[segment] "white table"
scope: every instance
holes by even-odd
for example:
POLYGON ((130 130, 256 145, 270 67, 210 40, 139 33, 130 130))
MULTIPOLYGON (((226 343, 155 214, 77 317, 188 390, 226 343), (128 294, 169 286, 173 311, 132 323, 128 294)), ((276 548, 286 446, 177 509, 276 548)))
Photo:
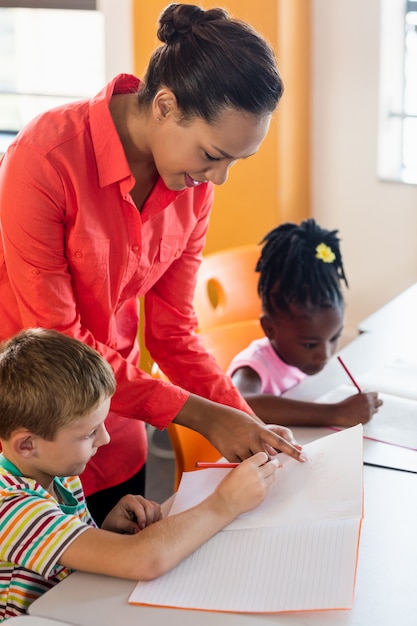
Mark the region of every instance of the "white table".
POLYGON ((29 615, 21 615, 23 616, 12 617, 7 619, 7 626, 75 626, 68 622, 56 621, 58 620, 29 615))
POLYGON ((396 623, 405 626, 415 626, 417 619, 417 475, 372 467, 364 467, 364 506, 365 511, 359 556, 354 609, 345 611, 312 612, 270 615, 224 614, 151 607, 130 606, 127 600, 136 583, 130 581, 76 572, 32 604, 29 611, 31 615, 67 621, 78 626, 103 626, 114 624, 128 626, 140 624, 156 626, 205 626, 209 625, 236 626, 391 626, 396 623))

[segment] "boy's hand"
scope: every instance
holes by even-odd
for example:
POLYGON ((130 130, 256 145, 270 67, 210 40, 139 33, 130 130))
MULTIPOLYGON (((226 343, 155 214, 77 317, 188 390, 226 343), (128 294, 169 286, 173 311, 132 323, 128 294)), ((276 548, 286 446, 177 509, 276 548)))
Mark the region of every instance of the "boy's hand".
POLYGON ((147 500, 143 497, 138 495, 125 495, 109 513, 103 522, 101 528, 107 530, 120 533, 134 534, 162 518, 161 509, 160 505, 153 501, 147 500))
POLYGON ((349 427, 361 423, 365 424, 369 421, 382 405, 383 401, 379 398, 377 392, 363 392, 352 395, 335 405, 336 411, 336 418, 334 426, 349 427))
POLYGON ((262 502, 265 498, 269 488, 275 480, 277 468, 281 467, 277 458, 268 462, 268 455, 264 452, 260 452, 243 461, 224 478, 218 486, 216 490, 222 499, 222 506, 230 509, 233 517, 250 510, 254 508, 262 502))

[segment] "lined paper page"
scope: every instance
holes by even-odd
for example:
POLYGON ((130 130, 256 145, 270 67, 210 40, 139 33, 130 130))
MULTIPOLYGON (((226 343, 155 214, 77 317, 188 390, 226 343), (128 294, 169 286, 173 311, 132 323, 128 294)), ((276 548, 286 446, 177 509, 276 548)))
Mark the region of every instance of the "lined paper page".
POLYGON ((274 528, 252 529, 219 533, 171 571, 155 580, 138 583, 129 600, 134 603, 218 611, 247 612, 272 612, 348 608, 352 608, 360 520, 346 520, 326 520, 303 524, 289 524, 274 528))
MULTIPOLYGON (((139 582, 129 600, 130 603, 221 611, 246 612, 271 612, 347 608, 352 607, 362 510, 362 427, 359 425, 322 438, 304 446, 309 461, 302 465, 286 457, 282 481, 277 481, 267 497, 268 502, 258 506, 251 518, 247 513, 210 540, 170 572, 154 581, 139 582), (284 493, 279 505, 275 502, 284 493)), ((176 499, 174 512, 193 505, 203 497, 202 489, 211 492, 224 473, 231 470, 214 469, 195 472, 183 476, 176 499)))

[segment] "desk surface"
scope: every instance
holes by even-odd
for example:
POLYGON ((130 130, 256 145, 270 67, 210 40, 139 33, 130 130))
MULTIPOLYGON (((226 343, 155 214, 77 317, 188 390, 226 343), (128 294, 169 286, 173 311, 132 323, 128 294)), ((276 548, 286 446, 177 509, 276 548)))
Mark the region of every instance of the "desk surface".
POLYGON ((136 583, 130 581, 76 572, 33 603, 28 611, 31 615, 69 621, 77 626, 101 626, 109 624, 122 624, 128 626, 140 623, 164 626, 168 623, 172 626, 206 626, 220 623, 224 626, 372 626, 391 626, 397 623, 403 626, 415 626, 417 613, 417 543, 416 539, 417 519, 417 475, 371 467, 364 467, 364 518, 360 546, 354 607, 347 611, 309 612, 286 614, 249 615, 191 611, 161 608, 130 606, 127 600, 136 583))
POLYGON ((26 615, 14 617, 7 619, 7 626, 74 626, 68 622, 58 621, 54 619, 45 618, 36 616, 26 615))

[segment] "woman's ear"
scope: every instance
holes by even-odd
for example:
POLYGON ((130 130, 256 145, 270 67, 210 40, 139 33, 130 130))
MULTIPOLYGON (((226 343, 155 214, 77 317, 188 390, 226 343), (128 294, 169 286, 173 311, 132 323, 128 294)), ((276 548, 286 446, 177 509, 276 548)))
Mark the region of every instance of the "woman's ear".
POLYGON ((156 95, 153 102, 153 113, 156 121, 160 122, 168 117, 176 114, 177 108, 177 103, 176 98, 174 94, 170 89, 164 88, 159 91, 156 95))
POLYGON ((12 433, 8 443, 9 446, 13 451, 16 455, 26 459, 31 458, 36 452, 36 444, 37 436, 30 431, 26 429, 18 429, 12 433))

